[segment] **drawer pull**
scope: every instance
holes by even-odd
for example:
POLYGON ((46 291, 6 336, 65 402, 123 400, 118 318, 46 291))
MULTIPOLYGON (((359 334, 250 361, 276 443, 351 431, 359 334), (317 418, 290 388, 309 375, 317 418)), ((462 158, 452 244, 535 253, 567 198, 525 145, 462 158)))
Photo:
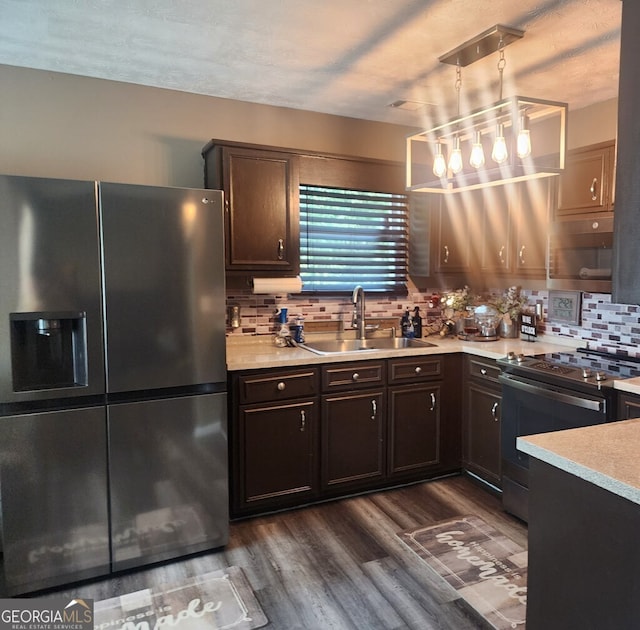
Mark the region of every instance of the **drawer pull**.
POLYGON ((300 425, 300 432, 304 432, 306 428, 306 418, 305 411, 301 409, 300 416, 301 414, 300 425))
POLYGON ((415 374, 420 374, 422 372, 422 368, 419 366, 418 365, 415 369, 415 374))
POLYGON ((436 407, 436 397, 434 393, 432 391, 430 394, 431 404, 430 411, 434 411, 436 407))
POLYGON ((492 407, 491 412, 493 418, 496 423, 499 419, 497 413, 499 405, 499 403, 497 402, 495 402, 492 407))
POLYGON ((357 372, 352 374, 352 379, 353 381, 357 381, 359 379, 359 375, 357 372))
POLYGON ((593 180, 590 188, 591 196, 591 200, 596 202, 597 198, 597 182, 598 182, 597 178, 593 178, 593 180))
POLYGON ((372 411, 371 419, 374 420, 376 419, 377 411, 377 404, 375 399, 374 399, 371 401, 372 411))
POLYGON ((283 391, 286 389, 286 385, 285 382, 281 381, 277 383, 277 388, 279 391, 283 391))
POLYGON ((480 372, 483 376, 487 375, 487 371, 486 368, 482 368, 481 367, 480 372))
POLYGON ((277 255, 277 259, 279 260, 283 260, 284 254, 284 240, 282 239, 278 239, 277 255))

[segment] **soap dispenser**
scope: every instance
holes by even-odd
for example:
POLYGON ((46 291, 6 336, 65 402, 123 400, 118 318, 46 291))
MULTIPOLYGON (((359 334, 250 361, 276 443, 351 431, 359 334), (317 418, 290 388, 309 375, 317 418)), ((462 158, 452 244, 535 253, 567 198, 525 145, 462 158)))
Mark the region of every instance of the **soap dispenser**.
POLYGON ((402 336, 406 338, 414 338, 415 334, 413 319, 408 308, 402 318, 401 323, 402 336))

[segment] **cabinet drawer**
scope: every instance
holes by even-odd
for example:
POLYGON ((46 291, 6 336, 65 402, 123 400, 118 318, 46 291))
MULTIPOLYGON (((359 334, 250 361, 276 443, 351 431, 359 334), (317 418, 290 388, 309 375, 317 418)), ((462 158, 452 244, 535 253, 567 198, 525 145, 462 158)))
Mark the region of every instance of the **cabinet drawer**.
POLYGON ((427 356, 423 357, 414 357, 407 359, 394 359, 389 361, 388 370, 389 383, 392 384, 425 380, 429 380, 442 378, 443 371, 441 358, 433 356, 427 356))
POLYGON ((347 388, 351 389, 364 386, 368 387, 381 385, 385 383, 385 365, 383 361, 374 362, 372 361, 365 361, 346 364, 337 364, 323 367, 322 374, 322 387, 324 391, 333 391, 347 388))
POLYGON ((242 376, 238 377, 238 396, 240 404, 246 404, 262 402, 268 402, 294 398, 314 396, 318 393, 318 369, 305 369, 303 370, 272 371, 265 373, 242 376))
POLYGON ((501 372, 500 368, 496 364, 494 360, 475 357, 468 357, 468 377, 481 381, 499 384, 498 378, 501 372))

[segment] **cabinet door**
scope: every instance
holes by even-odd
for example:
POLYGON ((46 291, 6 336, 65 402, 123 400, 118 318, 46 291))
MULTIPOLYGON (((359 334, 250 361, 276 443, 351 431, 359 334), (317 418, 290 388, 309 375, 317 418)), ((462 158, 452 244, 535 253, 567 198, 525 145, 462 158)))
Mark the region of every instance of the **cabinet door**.
POLYGON ((238 512, 287 506, 313 496, 317 488, 317 399, 272 405, 240 407, 238 437, 238 465, 236 469, 239 479, 234 480, 234 505, 238 512))
POLYGON ((622 420, 631 419, 640 417, 640 396, 628 393, 618 393, 618 410, 617 419, 622 420))
POLYGON ((501 480, 500 423, 500 410, 501 396, 499 392, 471 382, 468 385, 466 401, 466 413, 465 450, 464 457, 467 470, 477 475, 495 486, 499 487, 501 480))
POLYGON ((608 211, 612 210, 614 171, 614 143, 609 142, 573 150, 568 153, 564 172, 560 175, 559 204, 557 211, 558 216, 608 211))
POLYGON ((436 242, 433 248, 435 253, 434 266, 436 272, 467 272, 470 267, 469 223, 468 194, 454 194, 440 199, 437 228, 435 232, 436 242))
POLYGON ((437 466, 440 461, 440 420, 441 390, 438 384, 419 385, 392 387, 389 391, 389 430, 388 463, 389 474, 399 474, 437 466))
POLYGON ((547 260, 547 238, 549 209, 555 196, 554 191, 557 184, 553 177, 551 182, 549 179, 535 179, 519 185, 514 197, 515 201, 512 210, 515 236, 514 243, 514 257, 513 268, 516 275, 545 278, 546 274, 547 260))
POLYGON ((225 212, 227 235, 227 270, 250 271, 279 271, 289 273, 299 273, 299 241, 298 170, 296 156, 286 153, 236 147, 222 147, 223 184, 225 192, 225 212))
POLYGON ((511 219, 509 201, 504 187, 493 187, 483 191, 482 204, 480 214, 482 218, 482 224, 478 233, 482 235, 480 246, 480 267, 483 272, 490 272, 494 274, 505 274, 511 271, 512 266, 511 243, 511 219))
POLYGON ((375 483, 385 476, 384 442, 386 421, 384 389, 355 393, 349 393, 325 396, 323 400, 322 423, 322 461, 321 470, 322 486, 324 490, 338 489, 344 492, 343 486, 353 485, 359 486, 375 483))

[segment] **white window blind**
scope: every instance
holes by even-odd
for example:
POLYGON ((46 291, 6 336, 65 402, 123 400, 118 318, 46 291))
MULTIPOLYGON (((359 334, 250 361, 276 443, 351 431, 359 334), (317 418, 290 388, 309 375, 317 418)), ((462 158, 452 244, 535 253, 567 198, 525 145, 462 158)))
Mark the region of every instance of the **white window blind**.
POLYGON ((317 186, 300 185, 300 224, 301 274, 305 292, 330 292, 351 291, 358 283, 368 292, 406 293, 408 236, 407 219, 407 195, 352 190, 317 186))

